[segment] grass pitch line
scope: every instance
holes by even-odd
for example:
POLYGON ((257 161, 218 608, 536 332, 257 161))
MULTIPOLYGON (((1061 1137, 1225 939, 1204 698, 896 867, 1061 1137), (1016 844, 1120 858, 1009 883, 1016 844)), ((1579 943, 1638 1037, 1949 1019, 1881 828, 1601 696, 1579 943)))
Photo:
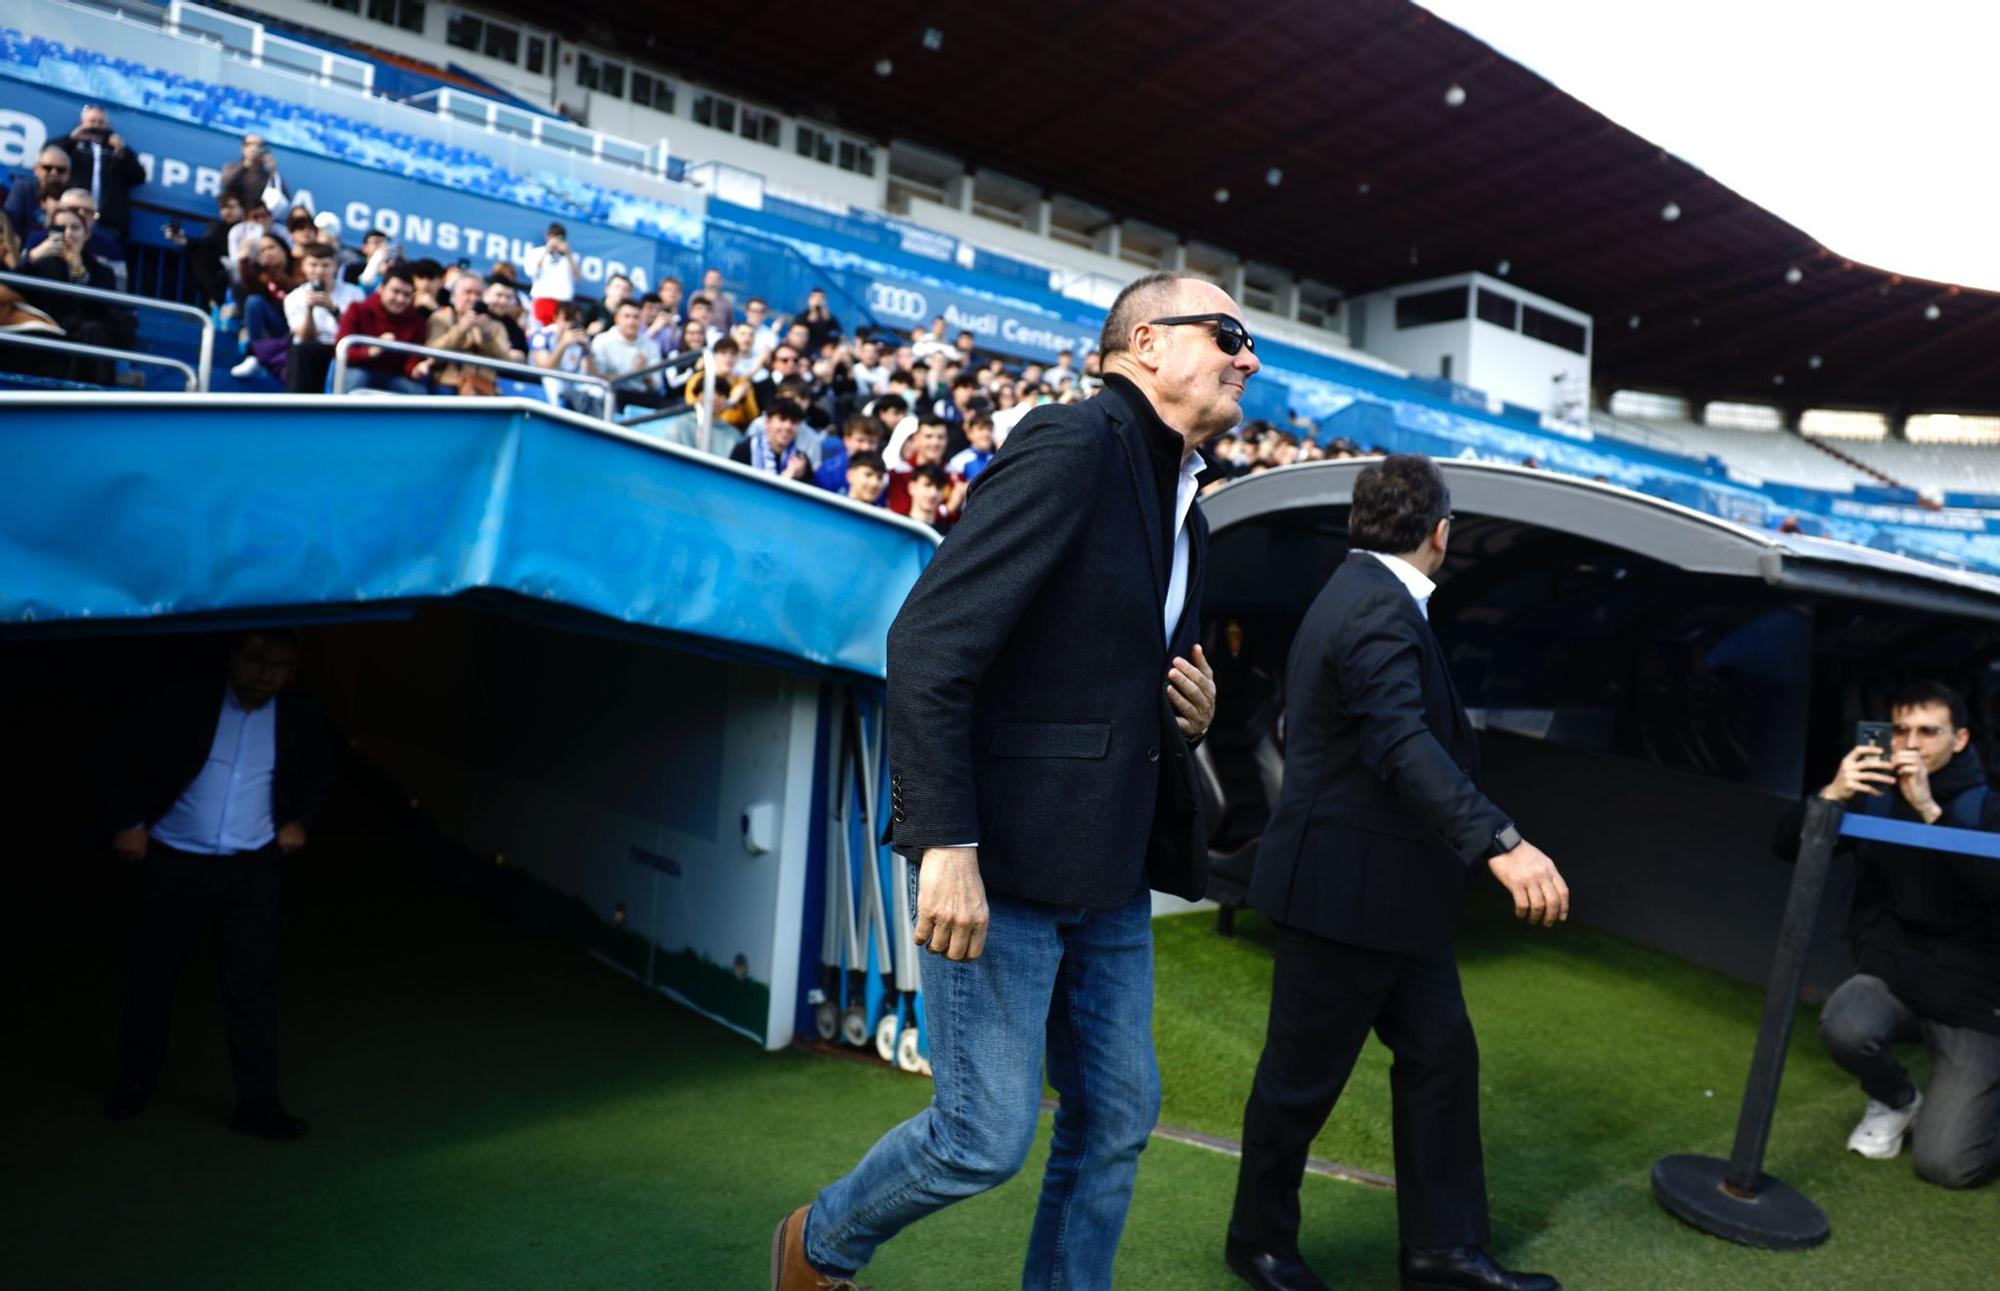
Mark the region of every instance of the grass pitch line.
MULTIPOLYGON (((1305 1173, 1393 1192, 1397 1184, 1393 1176, 1364 1170, 1326 1159, 1308 1157, 1305 1173)), ((1159 1124, 1151 1131, 1151 1137, 1199 1148, 1239 1159, 1242 1153, 1240 1141, 1173 1125, 1159 1124)), ((1044 1098, 1041 1105, 1044 1111, 1053 1112, 1057 1106, 1056 1099, 1044 1098)))

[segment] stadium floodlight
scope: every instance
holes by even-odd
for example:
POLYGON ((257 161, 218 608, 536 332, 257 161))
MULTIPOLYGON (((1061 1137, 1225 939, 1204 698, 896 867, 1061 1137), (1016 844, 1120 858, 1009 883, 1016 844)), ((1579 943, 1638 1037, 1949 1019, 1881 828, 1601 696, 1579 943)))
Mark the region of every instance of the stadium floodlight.
POLYGON ((1673 222, 1680 218, 1681 209, 1676 202, 1669 201, 1662 208, 1660 214, 1663 221, 1673 222))
POLYGON ((1230 193, 1227 187, 1220 187, 1215 190, 1214 195, 1214 201, 1218 203, 1227 203, 1230 198, 1230 193))
POLYGON ((1501 259, 1496 266, 1496 276, 1505 277, 1511 273, 1511 261, 1507 259, 1501 259))
POLYGON ((1807 360, 1809 369, 1818 370, 1822 367, 1823 359, 1821 355, 1817 354, 1812 354, 1807 360))
POLYGON ((1926 306, 1924 313, 1924 318, 1928 321, 1935 321, 1941 317, 1941 309, 1937 304, 1933 303, 1926 306))
POLYGON ((1454 83, 1444 92, 1444 102, 1448 107, 1455 108, 1462 106, 1466 101, 1468 96, 1466 91, 1461 85, 1454 83))
POLYGON ((1270 187, 1278 187, 1283 181, 1283 172, 1281 168, 1274 166, 1266 170, 1265 181, 1270 187))
POLYGON ((893 61, 886 57, 879 60, 875 65, 874 70, 879 77, 886 78, 892 75, 894 68, 893 61))
POLYGON ((943 33, 935 27, 927 27, 922 34, 922 43, 925 49, 934 52, 940 49, 943 41, 943 33))
POLYGON ((1784 374, 1780 373, 1772 375, 1772 384, 1775 386, 1783 386, 1785 382, 1784 374))
POLYGON ((1804 275, 1803 270, 1796 266, 1792 266, 1786 270, 1784 277, 1786 284, 1795 285, 1802 281, 1804 275))
POLYGON ((1371 187, 1369 183, 1364 180, 1359 183, 1357 187, 1357 193, 1361 195, 1366 195, 1370 193, 1371 187))
POLYGON ((1642 321, 1641 316, 1635 313, 1630 316, 1627 321, 1628 329, 1635 330, 1640 327, 1642 321))

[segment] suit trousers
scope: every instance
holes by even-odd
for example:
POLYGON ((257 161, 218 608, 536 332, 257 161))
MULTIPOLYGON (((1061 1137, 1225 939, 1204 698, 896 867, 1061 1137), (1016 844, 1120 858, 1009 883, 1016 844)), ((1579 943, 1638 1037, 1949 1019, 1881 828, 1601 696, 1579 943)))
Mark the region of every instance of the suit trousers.
POLYGON ((275 846, 225 855, 197 855, 154 842, 139 862, 133 933, 119 1047, 118 1087, 148 1095, 155 1089, 165 1060, 175 993, 186 961, 203 929, 212 929, 229 1054, 239 1106, 273 1103, 278 1096, 277 1031, 277 966, 282 857, 275 846))
POLYGON ((1311 1143, 1333 1110, 1371 1028, 1392 1052, 1391 1086, 1399 1226, 1403 1246, 1419 1249, 1486 1244, 1490 1235, 1478 1112, 1478 1054, 1455 963, 1448 951, 1433 959, 1339 943, 1283 924, 1278 927, 1267 1039, 1246 1108, 1239 1180, 1230 1234, 1261 1251, 1296 1256, 1300 1220, 1299 1191, 1311 1143))

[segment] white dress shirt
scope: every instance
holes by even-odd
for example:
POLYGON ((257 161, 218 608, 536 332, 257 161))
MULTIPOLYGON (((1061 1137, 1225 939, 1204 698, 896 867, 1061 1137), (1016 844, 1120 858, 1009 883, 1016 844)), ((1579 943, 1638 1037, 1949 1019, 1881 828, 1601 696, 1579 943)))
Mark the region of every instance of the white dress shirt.
POLYGON ((1376 558, 1403 584, 1417 604, 1421 614, 1428 620, 1428 602, 1436 588, 1435 582, 1408 562, 1397 556, 1370 551, 1365 553, 1376 558))
POLYGON ((1175 522, 1170 577, 1164 607, 1164 623, 1165 639, 1170 646, 1180 622, 1188 593, 1190 550, 1187 522, 1199 489, 1198 477, 1205 464, 1198 453, 1188 452, 1182 459, 1177 485, 1175 522))
POLYGON ((275 838, 271 796, 276 756, 275 700, 267 700, 254 710, 244 708, 231 687, 226 687, 208 757, 199 773, 183 790, 174 806, 151 827, 151 836, 178 850, 207 856, 259 850, 275 838))

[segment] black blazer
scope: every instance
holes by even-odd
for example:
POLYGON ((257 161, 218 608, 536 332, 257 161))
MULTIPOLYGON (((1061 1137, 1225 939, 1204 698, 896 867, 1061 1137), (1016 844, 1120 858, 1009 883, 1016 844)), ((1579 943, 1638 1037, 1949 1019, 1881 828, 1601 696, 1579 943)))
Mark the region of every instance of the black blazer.
POLYGON ((931 847, 978 843, 982 878, 991 892, 1055 904, 1110 908, 1132 900, 1149 885, 1193 898, 1206 888, 1206 861, 1191 757, 1164 695, 1169 658, 1189 654, 1196 639, 1207 528, 1198 503, 1189 514, 1189 590, 1173 643, 1165 641, 1162 620, 1172 556, 1144 421, 1163 431, 1137 389, 1121 381, 1083 404, 1043 407, 1025 417, 969 491, 965 512, 907 598, 888 634, 888 672, 893 844, 912 857, 931 847))
MULTIPOLYGON (((145 704, 135 736, 127 743, 107 750, 102 775, 101 792, 105 831, 111 834, 141 823, 150 826, 166 814, 205 765, 221 711, 224 686, 218 681, 168 689, 145 704)), ((335 743, 318 704, 305 694, 285 690, 275 697, 275 765, 272 780, 272 820, 277 827, 294 821, 311 826, 333 781, 335 743)))
POLYGON ((1274 919, 1344 943, 1428 956, 1448 950, 1471 867, 1482 861, 1509 817, 1480 793, 1477 741, 1434 634, 1405 586, 1372 554, 1351 551, 1307 612, 1290 653, 1285 771, 1281 800, 1261 840, 1249 898, 1252 905, 1274 919))

